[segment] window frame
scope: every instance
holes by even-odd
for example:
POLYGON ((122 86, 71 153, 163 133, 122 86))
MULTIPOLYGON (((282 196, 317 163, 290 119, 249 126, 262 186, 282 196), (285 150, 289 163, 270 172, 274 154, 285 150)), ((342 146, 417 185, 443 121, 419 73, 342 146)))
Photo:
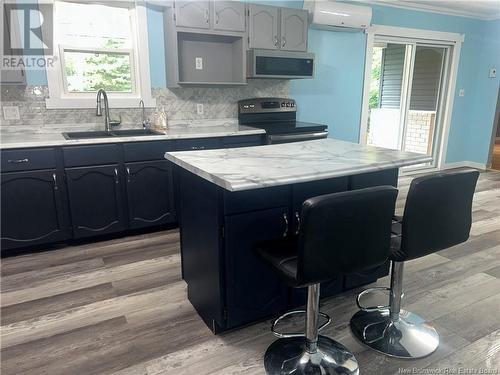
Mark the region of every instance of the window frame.
MULTIPOLYGON (((152 97, 150 75, 149 47, 147 23, 147 12, 145 4, 130 2, 129 11, 133 44, 132 49, 76 48, 72 46, 55 44, 54 53, 56 61, 53 68, 47 68, 47 78, 49 89, 49 96, 46 100, 46 109, 66 109, 95 108, 96 102, 96 94, 92 92, 87 93, 81 92, 67 92, 66 75, 64 71, 64 50, 91 52, 124 52, 130 54, 132 88, 132 92, 108 92, 109 105, 118 108, 137 108, 139 101, 143 100, 146 107, 156 107, 156 100, 152 97)), ((104 1, 99 3, 93 2, 88 4, 114 6, 108 2, 104 1)), ((54 8, 54 20, 56 20, 56 14, 57 0, 53 0, 54 8)), ((85 4, 85 0, 80 2, 85 4)), ((57 44, 57 36, 55 41, 57 44)))

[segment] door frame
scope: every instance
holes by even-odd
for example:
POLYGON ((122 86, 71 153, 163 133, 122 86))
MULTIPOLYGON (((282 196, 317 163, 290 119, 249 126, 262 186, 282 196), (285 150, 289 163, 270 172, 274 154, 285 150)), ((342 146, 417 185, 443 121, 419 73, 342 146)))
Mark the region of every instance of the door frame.
POLYGON ((438 157, 435 164, 438 169, 442 169, 445 163, 454 100, 458 68, 460 59, 461 46, 464 39, 464 34, 398 27, 379 25, 373 25, 365 31, 367 35, 365 53, 365 64, 364 81, 360 127, 358 142, 363 145, 367 145, 367 133, 369 110, 369 104, 372 62, 373 49, 376 36, 391 38, 406 39, 406 40, 429 44, 441 45, 450 47, 450 65, 448 78, 442 90, 448 93, 444 102, 443 120, 440 137, 438 157))
POLYGON ((499 89, 495 113, 493 125, 492 134, 489 151, 488 158, 486 165, 487 169, 491 168, 493 159, 493 153, 495 144, 497 140, 500 140, 500 137, 497 137, 497 128, 500 128, 500 87, 499 89))

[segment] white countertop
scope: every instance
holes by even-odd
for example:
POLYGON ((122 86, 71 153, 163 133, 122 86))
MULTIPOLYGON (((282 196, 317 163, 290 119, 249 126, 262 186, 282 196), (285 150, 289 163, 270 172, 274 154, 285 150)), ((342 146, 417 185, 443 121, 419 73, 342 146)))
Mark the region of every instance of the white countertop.
POLYGON ((227 124, 223 125, 174 127, 168 130, 166 134, 162 135, 157 135, 126 137, 93 138, 89 139, 69 140, 64 138, 61 132, 45 133, 2 133, 0 141, 0 149, 7 149, 37 147, 60 146, 112 143, 165 140, 180 139, 233 136, 259 134, 265 133, 264 129, 260 129, 234 124, 227 124))
POLYGON ((165 158, 193 173, 230 191, 238 191, 310 181, 357 174, 424 163, 431 161, 431 157, 415 153, 397 151, 370 146, 362 146, 358 144, 328 138, 321 140, 241 148, 209 150, 176 152, 169 152, 165 154, 165 158))

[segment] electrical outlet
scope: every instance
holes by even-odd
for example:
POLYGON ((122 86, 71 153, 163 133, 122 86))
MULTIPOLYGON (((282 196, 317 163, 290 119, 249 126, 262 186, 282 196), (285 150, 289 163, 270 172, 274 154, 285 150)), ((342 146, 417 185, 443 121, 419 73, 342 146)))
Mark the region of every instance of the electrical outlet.
POLYGON ((3 115, 5 120, 20 120, 19 106, 3 106, 3 115))
POLYGON ((196 104, 197 114, 199 115, 203 115, 204 111, 204 105, 202 103, 198 103, 196 104))
POLYGON ((465 88, 464 90, 463 88, 459 90, 459 95, 460 97, 464 97, 465 95, 465 88))
POLYGON ((489 72, 489 78, 496 78, 497 71, 496 68, 491 68, 489 72))
POLYGON ((203 70, 203 59, 200 57, 196 57, 195 60, 195 66, 196 70, 203 70))

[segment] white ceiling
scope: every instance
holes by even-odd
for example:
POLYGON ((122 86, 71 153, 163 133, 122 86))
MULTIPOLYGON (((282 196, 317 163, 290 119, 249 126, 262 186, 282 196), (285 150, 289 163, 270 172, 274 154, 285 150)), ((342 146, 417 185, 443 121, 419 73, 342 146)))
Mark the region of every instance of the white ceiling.
POLYGON ((375 0, 367 2, 382 4, 388 6, 400 7, 414 9, 424 10, 448 14, 471 17, 490 20, 495 19, 500 19, 500 0, 375 0))

